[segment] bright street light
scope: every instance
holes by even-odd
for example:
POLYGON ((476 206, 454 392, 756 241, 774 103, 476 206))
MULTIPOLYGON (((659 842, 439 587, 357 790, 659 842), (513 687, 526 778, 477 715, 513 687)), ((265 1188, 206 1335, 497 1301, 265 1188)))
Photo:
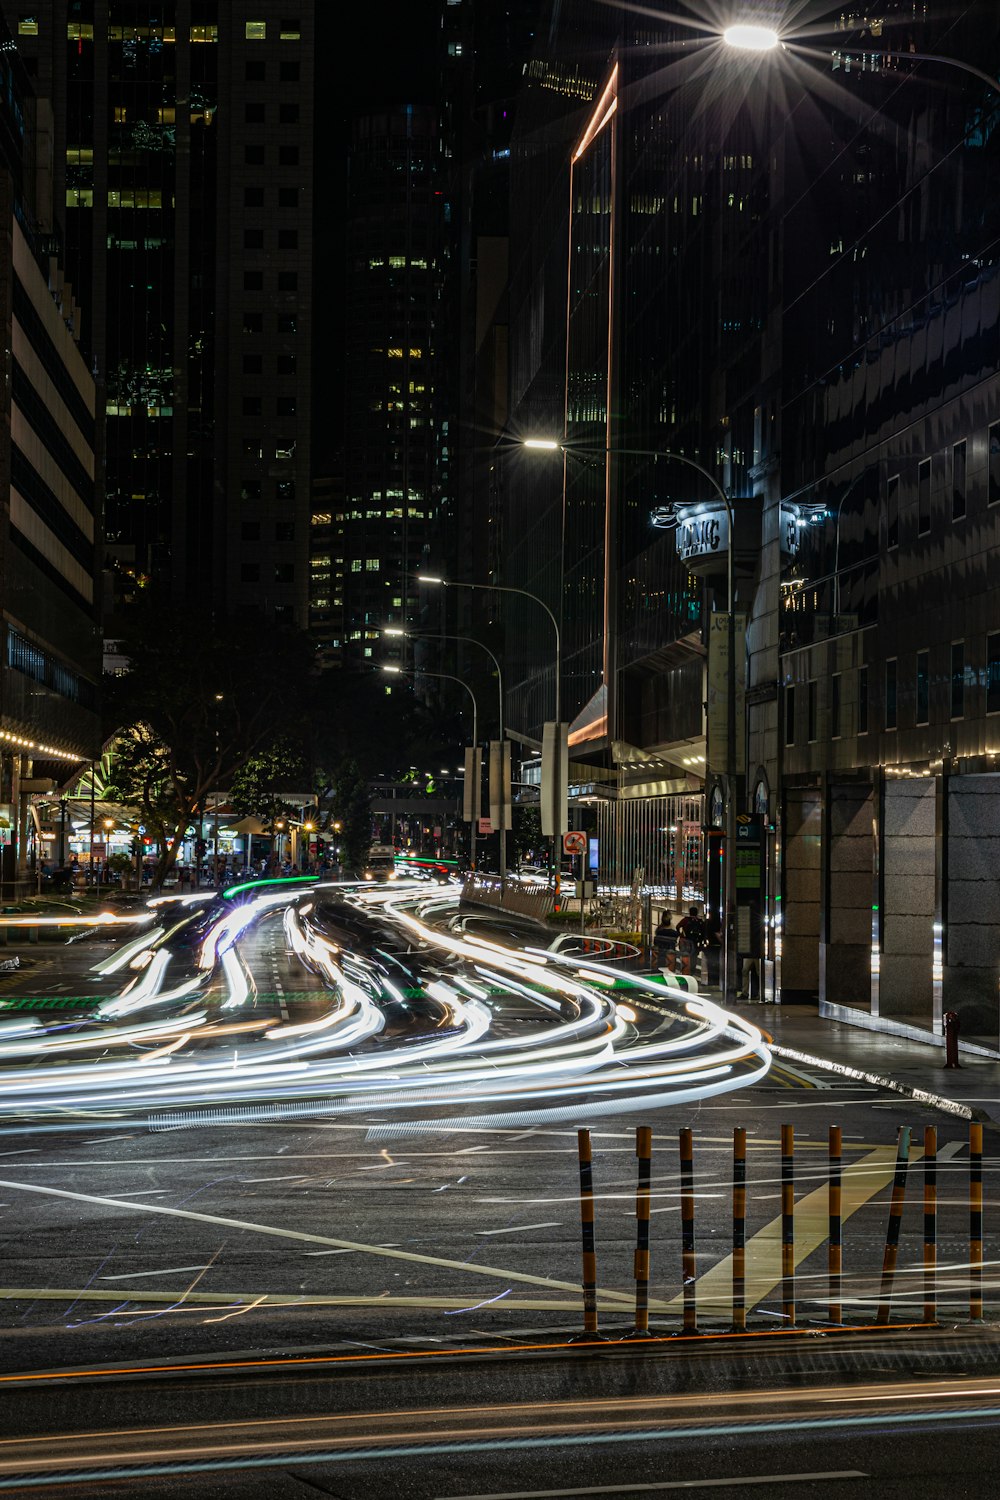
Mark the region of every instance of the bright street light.
POLYGON ((392 636, 405 637, 407 633, 402 627, 383 627, 382 632, 385 635, 392 636))
POLYGON ((559 442, 553 439, 535 438, 523 439, 523 445, 527 448, 548 451, 556 451, 562 446, 559 442))
POLYGON ((723 35, 723 41, 729 46, 741 50, 764 51, 772 50, 779 45, 778 33, 769 28, 750 24, 738 24, 727 28, 723 35))
POLYGON ((418 576, 418 581, 428 584, 446 586, 446 581, 442 578, 422 574, 418 576))
POLYGON ((398 675, 402 673, 402 669, 398 666, 384 664, 381 669, 385 672, 398 675))

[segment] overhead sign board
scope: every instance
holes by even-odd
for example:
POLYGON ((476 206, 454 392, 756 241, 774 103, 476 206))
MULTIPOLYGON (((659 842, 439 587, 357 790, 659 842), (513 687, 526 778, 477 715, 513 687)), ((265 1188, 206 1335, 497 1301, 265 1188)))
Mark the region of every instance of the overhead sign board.
POLYGON ((729 519, 727 509, 721 504, 696 506, 679 509, 679 519, 675 535, 675 543, 678 556, 683 562, 709 559, 716 555, 725 555, 729 546, 729 519))

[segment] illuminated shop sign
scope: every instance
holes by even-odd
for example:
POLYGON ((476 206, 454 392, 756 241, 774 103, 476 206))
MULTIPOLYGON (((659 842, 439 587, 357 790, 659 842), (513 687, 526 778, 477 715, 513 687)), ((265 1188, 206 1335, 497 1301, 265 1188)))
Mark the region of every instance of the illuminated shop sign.
POLYGON ((675 540, 678 557, 683 561, 702 559, 727 552, 729 544, 729 523, 727 511, 722 505, 683 509, 679 514, 675 540))

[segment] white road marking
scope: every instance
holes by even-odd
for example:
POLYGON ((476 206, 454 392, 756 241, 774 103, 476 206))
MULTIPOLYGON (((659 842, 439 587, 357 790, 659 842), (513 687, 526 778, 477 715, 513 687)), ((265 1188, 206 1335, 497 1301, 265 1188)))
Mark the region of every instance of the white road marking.
POLYGON ((550 1222, 483 1231, 476 1231, 477 1235, 490 1236, 523 1232, 550 1227, 560 1227, 563 1221, 548 1221, 550 1222))
MULTIPOLYGON (((178 1218, 261 1234, 406 1261, 506 1281, 517 1282, 575 1293, 579 1293, 579 1284, 507 1269, 503 1269, 397 1249, 371 1245, 333 1237, 163 1205, 148 1204, 138 1200, 127 1201, 34 1184, 0 1180, 0 1188, 80 1202, 178 1218)), ((600 1288, 599 1296, 617 1303, 632 1304, 632 1295, 600 1288)), ((651 1300, 651 1307, 660 1308, 663 1304, 651 1300)))
POLYGON ((132 1272, 113 1275, 105 1275, 98 1278, 103 1281, 121 1281, 132 1280, 144 1277, 169 1275, 192 1271, 202 1271, 208 1269, 208 1264, 140 1272, 132 1272))
POLYGON ((768 1484, 793 1483, 799 1484, 824 1480, 860 1479, 870 1477, 866 1471, 845 1470, 802 1473, 722 1477, 709 1479, 683 1480, 615 1485, 509 1492, 456 1496, 438 1496, 435 1500, 555 1500, 559 1497, 573 1497, 585 1495, 616 1495, 720 1487, 733 1487, 768 1484))

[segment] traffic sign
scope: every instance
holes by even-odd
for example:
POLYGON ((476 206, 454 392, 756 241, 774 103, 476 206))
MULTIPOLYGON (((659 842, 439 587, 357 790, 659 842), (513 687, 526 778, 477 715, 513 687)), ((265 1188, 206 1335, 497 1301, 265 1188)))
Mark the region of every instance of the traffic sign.
POLYGON ((587 834, 583 831, 568 831, 563 834, 563 853, 570 856, 579 856, 585 854, 587 850, 587 834))

